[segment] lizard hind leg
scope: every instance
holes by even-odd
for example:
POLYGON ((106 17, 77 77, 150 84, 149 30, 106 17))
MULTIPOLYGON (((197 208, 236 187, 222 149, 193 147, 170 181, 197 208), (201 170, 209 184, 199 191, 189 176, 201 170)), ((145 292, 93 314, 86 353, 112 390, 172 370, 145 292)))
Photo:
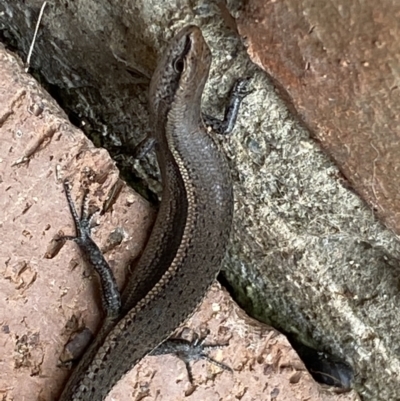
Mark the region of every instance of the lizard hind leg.
POLYGON ((190 362, 202 359, 211 363, 226 371, 233 372, 233 370, 228 366, 216 360, 209 356, 209 352, 215 349, 221 349, 229 344, 204 344, 209 333, 207 331, 205 335, 200 336, 196 334, 191 342, 182 338, 174 338, 166 340, 150 353, 152 356, 168 354, 173 354, 175 355, 184 362, 187 370, 189 380, 192 385, 194 383, 192 370, 190 362))

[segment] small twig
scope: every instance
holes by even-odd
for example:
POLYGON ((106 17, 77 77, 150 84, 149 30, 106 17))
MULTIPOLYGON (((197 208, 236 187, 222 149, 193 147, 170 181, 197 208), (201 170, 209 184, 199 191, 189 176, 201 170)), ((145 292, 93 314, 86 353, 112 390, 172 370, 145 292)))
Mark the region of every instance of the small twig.
POLYGON ((44 9, 47 3, 47 1, 44 1, 41 8, 35 30, 32 42, 29 50, 27 59, 26 63, 25 72, 28 72, 30 65, 30 60, 38 31, 41 20, 43 15, 44 9))

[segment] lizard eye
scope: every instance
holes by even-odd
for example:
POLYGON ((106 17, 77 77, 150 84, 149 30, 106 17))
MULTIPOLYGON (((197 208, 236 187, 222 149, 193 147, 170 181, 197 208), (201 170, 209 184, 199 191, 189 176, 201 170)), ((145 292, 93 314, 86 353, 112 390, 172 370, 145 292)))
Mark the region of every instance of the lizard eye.
POLYGON ((182 57, 178 57, 178 58, 174 60, 173 65, 174 71, 177 73, 182 73, 184 69, 184 58, 182 57))
POLYGON ((183 45, 183 47, 182 51, 179 55, 173 62, 173 67, 175 72, 179 74, 183 72, 185 67, 185 59, 191 49, 192 43, 190 36, 187 36, 183 45))

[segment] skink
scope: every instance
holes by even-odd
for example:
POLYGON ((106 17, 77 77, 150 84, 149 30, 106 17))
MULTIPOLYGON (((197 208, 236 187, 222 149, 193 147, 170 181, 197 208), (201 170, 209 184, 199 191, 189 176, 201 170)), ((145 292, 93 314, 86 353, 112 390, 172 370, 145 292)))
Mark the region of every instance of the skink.
MULTIPOLYGON (((163 185, 162 199, 156 221, 144 251, 122 294, 121 308, 112 308, 95 340, 72 374, 58 401, 102 401, 122 376, 172 334, 193 312, 218 274, 228 241, 231 227, 233 210, 233 198, 231 177, 226 159, 204 126, 201 111, 201 98, 208 75, 211 61, 211 54, 199 28, 195 26, 187 26, 175 36, 158 65, 151 81, 149 96, 151 135, 146 141, 155 147, 163 185)), ((97 254, 88 261, 97 269, 107 262, 97 254)), ((245 96, 243 87, 238 89, 232 105, 237 108, 237 100, 245 96)), ((103 300, 118 298, 108 293, 114 291, 105 285, 103 300)), ((76 241, 83 251, 87 251, 78 229, 76 241)), ((230 120, 226 125, 231 129, 232 116, 228 116, 230 120)), ((75 212, 75 224, 80 224, 75 212)))

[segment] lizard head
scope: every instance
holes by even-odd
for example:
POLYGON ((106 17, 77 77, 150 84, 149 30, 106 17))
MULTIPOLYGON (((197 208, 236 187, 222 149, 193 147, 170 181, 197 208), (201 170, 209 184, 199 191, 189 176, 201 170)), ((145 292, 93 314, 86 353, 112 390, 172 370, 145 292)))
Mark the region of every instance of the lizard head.
POLYGON ((187 102, 191 104, 200 104, 201 95, 207 78, 211 62, 211 52, 204 39, 200 29, 196 26, 190 25, 181 30, 173 39, 165 51, 154 73, 151 81, 149 94, 151 118, 156 121, 160 122, 166 120, 171 107, 177 99, 181 103, 187 102))

